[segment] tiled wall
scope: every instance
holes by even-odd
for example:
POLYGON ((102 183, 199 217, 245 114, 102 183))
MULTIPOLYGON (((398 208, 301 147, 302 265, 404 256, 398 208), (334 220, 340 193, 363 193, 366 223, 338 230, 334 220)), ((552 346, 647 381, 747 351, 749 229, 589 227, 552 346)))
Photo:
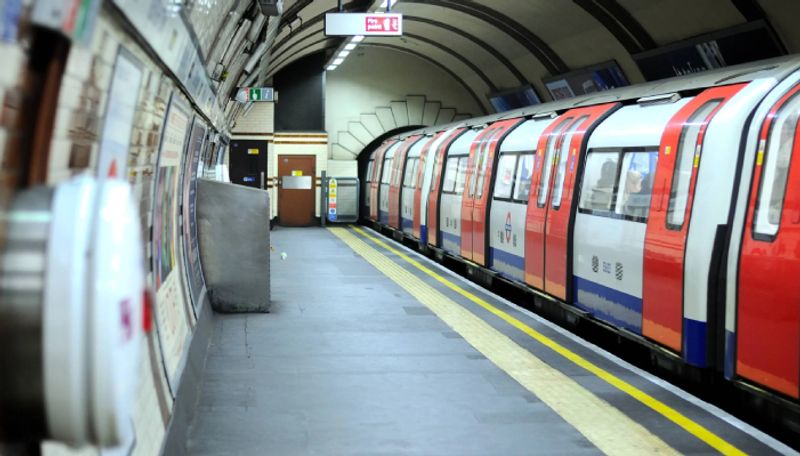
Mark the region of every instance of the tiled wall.
MULTIPOLYGON (((162 132, 170 97, 178 97, 189 107, 188 100, 173 81, 128 32, 115 9, 103 2, 91 39, 86 45, 73 44, 70 49, 56 104, 55 118, 46 166, 46 183, 55 185, 81 173, 96 173, 114 66, 120 49, 124 48, 140 64, 143 74, 137 93, 137 105, 133 121, 127 160, 127 175, 119 176, 132 183, 139 205, 143 238, 149 240, 153 222, 151 214, 160 204, 152 198, 162 132)), ((28 74, 30 41, 28 20, 26 15, 20 21, 20 34, 15 40, 0 39, 0 163, 0 211, 5 209, 14 189, 22 184, 21 175, 25 165, 21 142, 32 130, 33 120, 24 117, 32 92, 41 89, 41 82, 28 74)), ((160 332, 172 323, 161 321, 144 340, 141 349, 140 379, 134 414, 135 439, 117 450, 111 451, 92 448, 76 449, 53 443, 42 445, 45 456, 119 454, 154 455, 160 453, 172 412, 176 386, 168 384, 160 332)), ((177 257, 172 274, 176 286, 173 293, 155 303, 156 309, 164 307, 181 308, 180 315, 194 315, 183 278, 182 239, 176 234, 177 257)), ((215 37, 214 33, 224 18, 224 13, 195 16, 192 22, 203 32, 196 35, 206 51, 215 37)), ((216 10, 228 12, 235 0, 218 1, 216 10)), ((152 248, 145 244, 147 264, 151 265, 152 248)), ((172 211, 173 225, 178 226, 177 212, 172 211)), ((25 0, 23 10, 28 11, 31 0, 25 0)), ((5 4, 0 1, 0 15, 5 4)), ((188 348, 189 332, 184 345, 188 348)), ((151 272, 147 278, 153 284, 151 272)))

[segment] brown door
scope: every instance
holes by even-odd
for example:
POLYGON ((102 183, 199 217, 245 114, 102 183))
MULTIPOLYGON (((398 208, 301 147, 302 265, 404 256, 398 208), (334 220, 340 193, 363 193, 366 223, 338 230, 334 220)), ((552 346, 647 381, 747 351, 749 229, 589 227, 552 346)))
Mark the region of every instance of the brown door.
POLYGON ((315 166, 315 156, 301 155, 297 156, 279 155, 278 160, 278 177, 279 181, 278 200, 278 214, 279 224, 286 226, 308 226, 313 224, 315 215, 315 177, 316 173, 315 166))

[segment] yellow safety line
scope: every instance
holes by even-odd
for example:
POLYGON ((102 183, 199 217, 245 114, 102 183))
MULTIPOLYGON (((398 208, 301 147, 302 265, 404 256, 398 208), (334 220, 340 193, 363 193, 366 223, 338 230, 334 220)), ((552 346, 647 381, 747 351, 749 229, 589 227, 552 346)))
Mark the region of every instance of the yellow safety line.
POLYGON ((610 404, 580 385, 574 380, 541 360, 480 318, 442 293, 344 228, 333 228, 330 230, 354 251, 426 306, 444 322, 456 331, 471 345, 541 400, 603 452, 612 455, 676 454, 675 450, 657 436, 610 404))
POLYGON ((352 227, 356 232, 370 239, 377 244, 397 255, 429 276, 505 321, 509 324, 581 367, 634 398, 665 417, 724 455, 745 455, 746 453, 720 437, 705 427, 687 417, 675 409, 591 362, 498 308, 477 296, 456 285, 402 252, 390 246, 381 240, 357 227, 352 227))

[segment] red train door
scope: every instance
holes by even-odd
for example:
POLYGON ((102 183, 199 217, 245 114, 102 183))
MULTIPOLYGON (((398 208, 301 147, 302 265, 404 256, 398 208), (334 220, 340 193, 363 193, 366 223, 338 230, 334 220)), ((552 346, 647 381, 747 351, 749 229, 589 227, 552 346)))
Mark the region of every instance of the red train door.
POLYGON ((376 151, 372 178, 369 191, 370 191, 370 211, 369 218, 374 221, 379 221, 379 205, 378 196, 381 183, 382 169, 384 161, 384 156, 386 152, 397 140, 391 140, 382 144, 376 151))
POLYGON ((462 223, 461 234, 461 256, 469 260, 473 260, 472 249, 472 241, 475 228, 473 220, 473 213, 476 182, 476 178, 478 174, 477 166, 482 166, 483 162, 478 163, 485 158, 486 149, 489 142, 494 131, 493 127, 482 130, 471 144, 466 177, 466 185, 462 199, 461 219, 462 223))
POLYGON ((466 128, 459 128, 440 144, 439 148, 435 151, 433 157, 435 161, 431 188, 429 196, 427 224, 428 228, 428 243, 436 247, 441 247, 440 233, 438 228, 439 208, 443 175, 443 166, 448 149, 453 142, 467 130, 466 128))
POLYGON ((576 178, 582 166, 582 158, 585 154, 585 146, 592 130, 604 119, 618 108, 620 104, 606 104, 592 107, 576 109, 566 113, 577 120, 562 131, 562 137, 553 157, 553 170, 552 187, 549 206, 546 217, 545 232, 545 292, 571 303, 572 285, 571 229, 575 216, 576 206, 573 202, 576 178))
POLYGON ((427 239, 423 239, 422 232, 422 213, 421 209, 423 196, 422 190, 427 160, 432 159, 436 151, 432 149, 433 144, 440 140, 442 136, 446 134, 446 131, 442 131, 432 137, 427 138, 427 142, 424 146, 420 154, 420 160, 417 172, 416 187, 414 193, 414 201, 413 224, 412 232, 414 237, 424 243, 427 239))
POLYGON ((423 136, 419 135, 414 135, 405 139, 398 149, 393 158, 392 171, 392 177, 389 192, 389 212, 388 225, 396 229, 401 229, 400 215, 402 188, 403 179, 409 150, 423 136))
POLYGON ((469 218, 471 225, 470 245, 463 242, 464 234, 462 230, 462 254, 466 253, 473 262, 486 266, 487 232, 486 228, 491 198, 494 169, 498 155, 498 150, 503 138, 525 119, 515 118, 494 123, 483 135, 483 143, 477 151, 476 164, 468 193, 465 196, 465 204, 462 210, 471 212, 467 216, 462 211, 462 225, 464 230, 468 229, 467 222, 469 218), (466 207, 467 199, 471 200, 471 208, 466 207))
POLYGON ((709 89, 697 96, 676 113, 668 124, 661 138, 660 153, 654 179, 644 249, 643 276, 642 331, 643 335, 678 352, 682 351, 683 335, 683 291, 684 257, 691 214, 694 192, 703 140, 708 124, 724 103, 741 90, 745 85, 733 85, 709 89))
POLYGON ((795 398, 800 397, 800 266, 800 109, 800 86, 795 86, 770 111, 761 129, 742 243, 738 280, 736 346, 736 374, 795 398))
POLYGON ((530 192, 526 215, 525 248, 525 282, 539 290, 544 290, 545 226, 547 208, 546 203, 547 197, 545 187, 549 188, 549 183, 555 149, 559 140, 561 132, 574 122, 574 117, 565 113, 561 118, 552 123, 540 136, 534 160, 534 168, 532 178, 532 188, 530 192), (542 194, 541 199, 536 195, 542 194))

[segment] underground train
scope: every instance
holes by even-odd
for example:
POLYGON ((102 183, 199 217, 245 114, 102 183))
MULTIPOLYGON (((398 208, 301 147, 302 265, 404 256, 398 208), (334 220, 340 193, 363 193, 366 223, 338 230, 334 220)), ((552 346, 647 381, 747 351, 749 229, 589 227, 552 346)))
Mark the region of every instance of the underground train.
POLYGON ((643 343, 668 351, 680 362, 702 369, 715 369, 728 378, 797 404, 800 393, 800 154, 800 127, 800 57, 788 57, 577 97, 453 124, 401 134, 385 140, 369 155, 363 189, 369 222, 419 244, 422 249, 451 257, 491 274, 546 295, 643 343))

